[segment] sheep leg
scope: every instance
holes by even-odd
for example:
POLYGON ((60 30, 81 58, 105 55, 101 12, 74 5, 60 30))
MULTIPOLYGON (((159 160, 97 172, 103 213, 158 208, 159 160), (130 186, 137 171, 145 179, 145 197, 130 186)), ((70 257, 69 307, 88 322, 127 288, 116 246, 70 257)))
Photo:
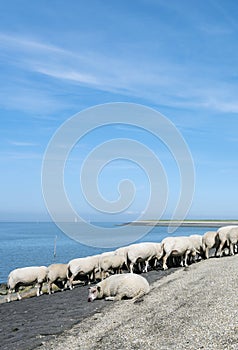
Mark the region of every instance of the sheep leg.
POLYGON ((40 284, 38 283, 36 284, 37 292, 37 296, 40 296, 40 284))
POLYGON ((234 244, 232 243, 230 243, 230 255, 234 255, 234 244))
POLYGON ((115 299, 115 297, 111 296, 105 297, 105 300, 108 301, 114 301, 115 299))
POLYGON ((68 281, 69 289, 72 290, 73 289, 73 285, 74 275, 72 275, 69 279, 68 281))
POLYGON ((188 267, 187 260, 188 262, 188 257, 190 253, 190 250, 187 250, 185 254, 184 261, 184 266, 187 267, 188 267))
POLYGON ((7 300, 7 302, 10 302, 11 300, 10 294, 12 293, 11 289, 8 289, 7 300))
POLYGON ((145 266, 143 270, 143 272, 147 273, 148 271, 149 259, 145 261, 145 266))
POLYGON ((91 279, 90 281, 91 275, 92 274, 86 274, 85 277, 86 277, 84 285, 91 285, 91 279))
POLYGON ((157 256, 154 260, 153 268, 156 268, 158 263, 159 258, 158 260, 157 256))
POLYGON ((238 251, 238 246, 236 242, 235 247, 235 253, 237 253, 238 251))
POLYGON ((19 292, 19 286, 21 285, 17 285, 16 287, 15 285, 15 290, 14 290, 17 294, 18 301, 19 300, 23 299, 22 298, 19 292))
POLYGON ((198 258, 200 255, 199 256, 200 252, 196 250, 194 251, 192 251, 191 254, 191 262, 195 263, 198 262, 198 258))
POLYGON ((43 288, 43 281, 39 281, 39 289, 40 295, 43 295, 42 286, 43 288))
POLYGON ((53 292, 52 289, 52 283, 50 282, 48 282, 48 294, 51 294, 53 292))
POLYGON ((224 244, 225 246, 226 241, 225 239, 225 241, 221 241, 219 248, 217 252, 217 254, 220 258, 223 254, 223 251, 222 251, 224 244))
POLYGON ((132 261, 130 264, 130 273, 133 273, 133 269, 134 263, 132 261))
POLYGON ((123 297, 119 294, 115 296, 111 296, 105 297, 106 302, 107 301, 120 301, 122 298, 123 297))
POLYGON ((218 255, 219 244, 218 246, 217 244, 215 251, 214 257, 217 257, 218 255))
POLYGON ((88 274, 88 283, 90 286, 91 282, 93 282, 91 283, 95 282, 95 270, 92 271, 92 272, 88 274))
POLYGON ((206 245, 205 254, 206 259, 209 259, 209 249, 206 245))
POLYGON ((137 300, 143 296, 145 295, 143 294, 145 294, 143 290, 140 290, 136 296, 132 298, 132 301, 136 301, 137 300))
POLYGON ((170 253, 166 253, 163 258, 163 270, 167 270, 168 268, 167 264, 166 264, 169 254, 170 253))
POLYGON ((63 284, 63 288, 60 290, 63 291, 67 288, 68 284, 68 282, 69 281, 65 280, 61 283, 63 284))
POLYGON ((191 254, 189 254, 188 259, 188 263, 196 263, 197 259, 196 261, 196 256, 194 256, 191 254))

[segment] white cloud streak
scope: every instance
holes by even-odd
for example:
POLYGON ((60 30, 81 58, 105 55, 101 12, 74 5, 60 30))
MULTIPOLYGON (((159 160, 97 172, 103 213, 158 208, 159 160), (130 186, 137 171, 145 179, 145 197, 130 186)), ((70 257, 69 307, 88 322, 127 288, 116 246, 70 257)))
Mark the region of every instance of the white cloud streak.
POLYGON ((4 33, 0 33, 0 42, 2 47, 11 49, 15 49, 26 52, 26 51, 33 52, 31 51, 36 51, 48 53, 59 53, 57 54, 67 53, 66 51, 60 48, 53 45, 42 43, 38 41, 14 35, 4 33))
POLYGON ((9 141, 10 144, 14 146, 21 147, 34 147, 39 146, 39 144, 30 142, 13 141, 12 141, 9 141))
MULTIPOLYGON (((142 98, 150 103, 183 109, 184 108, 192 109, 197 108, 225 113, 238 113, 237 88, 232 82, 224 84, 209 65, 201 68, 204 75, 210 70, 210 78, 200 78, 195 66, 191 63, 187 65, 155 60, 151 59, 151 62, 143 62, 135 68, 135 57, 128 57, 128 61, 110 55, 106 56, 99 52, 85 52, 77 53, 31 39, 8 35, 0 33, 0 42, 7 52, 14 51, 20 58, 17 62, 13 61, 13 64, 24 70, 40 74, 71 84, 76 84, 111 93, 117 93, 134 98, 142 98)), ((41 91, 30 91, 31 99, 26 93, 13 95, 8 91, 8 96, 4 96, 4 93, 0 94, 0 100, 3 106, 14 104, 31 111, 43 108, 41 100, 45 99, 48 110, 53 111, 62 107, 62 100, 52 96, 49 91, 45 92, 41 91), (40 94, 43 98, 39 99, 40 94)))

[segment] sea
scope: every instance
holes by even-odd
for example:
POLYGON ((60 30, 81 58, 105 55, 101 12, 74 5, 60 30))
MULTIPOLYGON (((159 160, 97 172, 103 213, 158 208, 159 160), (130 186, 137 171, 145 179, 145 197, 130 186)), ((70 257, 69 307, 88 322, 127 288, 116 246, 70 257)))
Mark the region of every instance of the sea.
MULTIPOLYGON (((53 263, 66 263, 73 259, 101 253, 107 251, 112 250, 112 248, 99 248, 102 244, 92 247, 78 242, 70 238, 65 234, 52 222, 0 222, 0 283, 5 283, 9 273, 14 269, 29 266, 47 266, 53 263)), ((168 227, 157 226, 152 228, 151 231, 136 242, 159 242, 164 238, 168 236, 168 227)), ((175 236, 187 236, 193 234, 203 234, 212 228, 206 227, 184 227, 180 226, 173 234, 175 236)), ((100 226, 113 228, 123 223, 115 223, 110 222, 106 223, 100 223, 100 226)))

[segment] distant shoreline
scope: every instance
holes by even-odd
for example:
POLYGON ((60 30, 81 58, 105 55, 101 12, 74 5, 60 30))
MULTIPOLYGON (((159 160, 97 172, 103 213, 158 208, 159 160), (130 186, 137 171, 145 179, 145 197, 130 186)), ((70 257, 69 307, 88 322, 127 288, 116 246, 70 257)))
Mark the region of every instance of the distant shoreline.
POLYGON ((162 220, 158 221, 154 220, 139 220, 137 221, 129 222, 122 224, 123 226, 127 225, 138 226, 162 226, 160 227, 167 226, 171 226, 194 227, 198 226, 199 227, 219 227, 229 225, 238 225, 238 220, 186 220, 182 221, 176 220, 162 220))

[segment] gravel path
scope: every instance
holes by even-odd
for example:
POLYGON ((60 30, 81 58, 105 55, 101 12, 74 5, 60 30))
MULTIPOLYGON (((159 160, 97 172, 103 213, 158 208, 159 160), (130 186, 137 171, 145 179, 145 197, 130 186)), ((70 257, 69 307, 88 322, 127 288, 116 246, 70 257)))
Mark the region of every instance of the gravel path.
MULTIPOLYGON (((162 349, 177 350, 183 349, 196 350, 202 349, 227 350, 238 349, 238 255, 230 257, 214 258, 194 264, 187 268, 179 269, 175 272, 153 283, 151 292, 139 303, 133 303, 129 301, 111 302, 109 306, 100 310, 66 332, 41 346, 39 350, 67 349, 72 350, 103 350, 107 349, 120 350, 134 350, 138 349, 155 350, 162 349)), ((106 301, 100 301, 101 305, 106 301)))

